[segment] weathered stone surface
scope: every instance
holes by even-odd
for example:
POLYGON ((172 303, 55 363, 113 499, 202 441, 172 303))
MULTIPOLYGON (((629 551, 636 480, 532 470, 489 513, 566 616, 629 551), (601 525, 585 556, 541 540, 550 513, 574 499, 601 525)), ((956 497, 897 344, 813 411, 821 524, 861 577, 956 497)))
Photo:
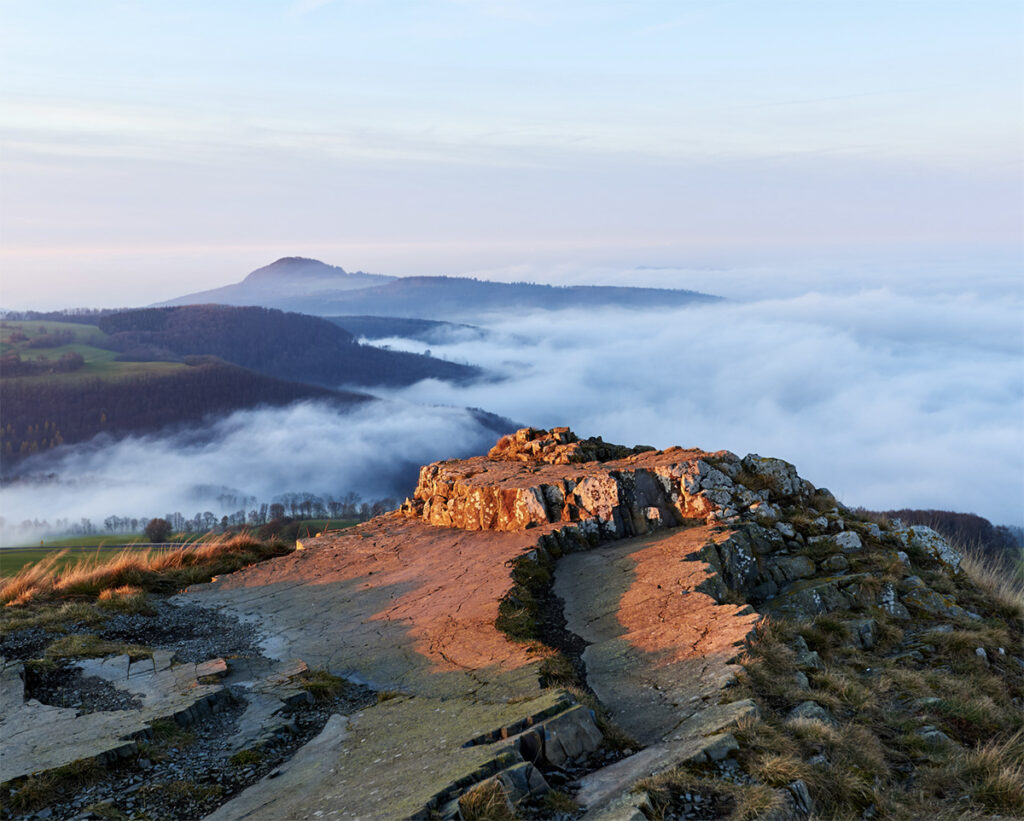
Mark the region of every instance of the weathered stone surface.
POLYGON ((603 442, 600 436, 581 440, 566 426, 548 431, 531 428, 521 429, 514 434, 503 437, 488 453, 488 458, 494 460, 530 462, 542 462, 561 465, 594 461, 607 461, 654 449, 646 446, 627 447, 603 442))
POLYGON ((901 598, 904 604, 916 608, 934 616, 950 619, 968 619, 968 613, 951 599, 927 587, 919 577, 911 576, 904 579, 901 584, 904 589, 901 598))
POLYGON ((301 749, 288 763, 208 816, 211 821, 242 819, 285 819, 338 815, 353 818, 406 818, 426 811, 440 787, 468 780, 466 787, 517 763, 511 739, 464 747, 466 741, 515 720, 525 713, 539 712, 557 701, 556 694, 548 694, 520 704, 475 703, 467 699, 394 698, 348 717, 334 716, 315 741, 301 749), (507 763, 488 770, 493 761, 507 763))
POLYGON ((958 570, 963 557, 962 553, 953 547, 934 530, 922 525, 916 525, 896 531, 896 535, 906 547, 922 550, 930 555, 937 561, 954 571, 958 570))
POLYGON ((808 579, 794 582, 783 589, 770 604, 772 610, 783 614, 804 617, 853 607, 856 602, 858 594, 856 584, 863 579, 864 575, 847 575, 808 579))
POLYGON ((810 816, 814 813, 815 805, 807 787, 803 780, 797 780, 787 784, 787 789, 792 796, 795 808, 801 817, 806 817, 810 816))
POLYGON ((230 698, 221 684, 200 684, 198 678, 222 673, 226 668, 222 658, 207 662, 172 665, 172 653, 157 650, 151 658, 132 663, 127 655, 78 661, 85 675, 102 678, 124 692, 141 697, 141 707, 130 710, 102 711, 79 715, 76 709, 45 705, 33 699, 25 700, 20 664, 2 662, 0 689, 4 694, 0 706, 0 783, 31 773, 49 770, 82 759, 112 759, 135 752, 134 738, 148 733, 150 723, 159 718, 170 718, 186 726, 197 718, 196 705, 230 698))
POLYGON ((853 634, 853 638, 858 642, 863 649, 869 650, 874 648, 877 638, 877 623, 875 619, 868 618, 854 620, 849 623, 853 634))
POLYGON ((731 733, 721 733, 707 738, 703 751, 703 755, 710 761, 721 761, 740 749, 739 743, 731 733))
POLYGON ((728 663, 757 619, 756 614, 739 615, 740 607, 717 604, 710 596, 695 591, 711 571, 704 562, 687 559, 706 541, 722 537, 703 527, 684 529, 613 544, 562 558, 555 572, 555 592, 563 601, 567 628, 590 643, 583 654, 591 687, 623 728, 647 744, 670 735, 680 720, 704 706, 704 699, 715 699, 724 684, 733 679, 733 669, 728 663))
POLYGON ((780 459, 763 457, 756 454, 749 454, 741 460, 743 468, 749 472, 759 477, 768 484, 773 493, 783 498, 792 496, 801 490, 801 482, 793 465, 780 459))
POLYGON ((829 712, 814 701, 808 700, 801 703, 792 709, 787 717, 787 721, 800 720, 814 720, 829 724, 834 723, 832 716, 829 712))
POLYGON ((209 585, 196 585, 181 597, 187 601, 223 608, 245 620, 257 622, 264 634, 264 655, 284 661, 298 657, 311 667, 325 668, 380 689, 443 697, 472 692, 483 698, 519 698, 539 693, 536 668, 543 655, 511 640, 495 626, 499 603, 512 587, 510 563, 536 548, 537 539, 545 530, 480 534, 437 527, 392 514, 351 529, 302 542, 305 549, 273 561, 255 565, 209 585))
POLYGON ((878 597, 878 603, 883 611, 896 618, 902 620, 906 620, 910 618, 910 614, 906 607, 898 600, 896 588, 892 583, 884 583, 878 597))
POLYGON ((834 554, 822 560, 821 565, 823 571, 834 574, 843 572, 849 568, 849 560, 844 556, 838 554, 834 554))
POLYGON ((797 555, 799 556, 789 556, 777 557, 774 562, 773 574, 779 584, 797 579, 808 578, 814 575, 817 569, 815 563, 807 556, 797 555))
POLYGON ((687 726, 679 728, 672 739, 650 746, 639 752, 585 776, 580 781, 580 788, 577 799, 581 806, 587 809, 586 818, 603 818, 602 812, 617 805, 616 798, 629 791, 631 786, 641 779, 659 774, 688 761, 703 762, 708 760, 707 750, 719 751, 731 747, 721 732, 747 717, 757 717, 757 708, 751 700, 744 700, 726 704, 715 705, 689 717, 687 726))
POLYGON ((819 654, 815 651, 811 650, 802 636, 796 636, 792 643, 795 654, 796 665, 802 669, 824 670, 825 666, 819 654))
POLYGON ((737 489, 724 471, 711 465, 709 458, 724 466, 737 457, 727 452, 710 453, 679 448, 657 451, 647 448, 620 448, 596 440, 585 448, 570 431, 557 432, 563 442, 556 441, 555 433, 525 429, 499 443, 487 458, 435 463, 421 469, 415 495, 402 506, 403 514, 439 526, 473 530, 520 530, 552 522, 577 523, 593 522, 598 534, 605 539, 642 535, 654 527, 678 523, 683 519, 718 520, 744 501, 733 497, 750 491, 737 489))

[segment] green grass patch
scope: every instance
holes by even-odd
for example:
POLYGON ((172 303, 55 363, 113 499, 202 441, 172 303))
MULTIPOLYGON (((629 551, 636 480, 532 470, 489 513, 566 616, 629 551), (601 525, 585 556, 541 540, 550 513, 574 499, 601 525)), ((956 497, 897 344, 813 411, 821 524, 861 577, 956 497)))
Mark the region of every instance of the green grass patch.
POLYGON ((91 658, 127 654, 134 660, 152 657, 152 652, 150 648, 139 645, 105 641, 96 635, 87 633, 74 633, 60 638, 51 643, 46 649, 44 655, 46 659, 57 661, 67 658, 91 658))
POLYGON ((259 764, 263 761, 263 753, 258 750, 252 749, 245 749, 237 752, 230 757, 229 762, 234 766, 241 767, 259 764))
MULTIPOLYGON (((101 560, 112 557, 122 552, 125 548, 145 550, 150 548, 149 544, 137 546, 131 543, 138 541, 138 534, 129 534, 122 536, 88 537, 67 539, 54 542, 42 547, 6 548, 0 549, 0 577, 14 576, 21 570, 62 551, 67 551, 57 561, 56 568, 60 570, 83 560, 101 560), (74 546, 62 547, 62 544, 69 542, 74 546)), ((165 550, 178 549, 174 545, 151 548, 157 550, 165 550)))
POLYGON ((348 682, 344 679, 334 675, 325 670, 319 669, 315 670, 308 670, 301 674, 296 680, 300 687, 310 693, 317 702, 326 702, 332 700, 348 686, 348 682))
POLYGON ((10 782, 11 792, 4 796, 5 804, 11 809, 17 812, 30 812, 47 806, 56 799, 66 799, 87 786, 100 780, 105 776, 106 770, 98 764, 95 759, 85 759, 36 775, 10 782))

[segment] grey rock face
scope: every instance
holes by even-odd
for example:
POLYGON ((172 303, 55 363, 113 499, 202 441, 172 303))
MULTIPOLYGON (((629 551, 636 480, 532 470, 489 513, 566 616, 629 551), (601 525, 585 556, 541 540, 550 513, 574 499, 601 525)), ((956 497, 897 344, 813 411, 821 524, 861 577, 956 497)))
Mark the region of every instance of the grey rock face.
POLYGON ((884 611, 895 618, 902 620, 909 620, 910 614, 906 607, 899 601, 895 586, 890 583, 883 584, 878 599, 878 604, 884 611))
POLYGON ((834 722, 830 713, 820 705, 813 701, 807 700, 798 705, 791 710, 787 717, 787 721, 791 721, 799 719, 808 719, 820 721, 827 724, 833 724, 834 722))
POLYGON ((748 454, 742 461, 742 467, 749 472, 760 477, 776 495, 783 498, 793 496, 801 490, 801 482, 793 465, 780 459, 763 457, 756 454, 748 454))
POLYGON ((906 547, 922 550, 929 554, 937 561, 954 571, 958 570, 963 557, 962 553, 953 547, 931 528, 920 525, 916 525, 897 531, 896 535, 906 547))
MULTIPOLYGON (((810 650, 805 639, 801 636, 797 636, 793 641, 792 645, 796 655, 796 661, 798 666, 803 669, 823 670, 825 666, 819 654, 815 651, 810 650)), ((803 680, 806 681, 806 675, 803 680)))

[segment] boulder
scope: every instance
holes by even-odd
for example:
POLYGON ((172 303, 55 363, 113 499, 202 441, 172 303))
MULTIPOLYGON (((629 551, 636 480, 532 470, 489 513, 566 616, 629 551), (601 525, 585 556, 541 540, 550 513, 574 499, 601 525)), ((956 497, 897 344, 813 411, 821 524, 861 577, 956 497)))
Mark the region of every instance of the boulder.
POLYGON ((789 722, 796 720, 815 720, 827 724, 834 724, 834 720, 828 710, 812 700, 806 700, 792 709, 788 715, 786 721, 789 722))
POLYGON ((790 497, 798 493, 801 489, 801 482, 793 465, 781 459, 762 457, 757 454, 749 454, 742 459, 742 468, 760 478, 775 497, 784 498, 790 497))
POLYGON ((905 547, 921 550, 925 552, 941 564, 953 571, 957 571, 963 558, 963 553, 952 546, 931 528, 920 525, 915 525, 898 531, 896 534, 905 547))
POLYGON ((771 566, 771 571, 774 578, 780 584, 797 579, 809 578, 816 573, 816 564, 807 556, 799 555, 797 556, 780 556, 773 559, 771 566))

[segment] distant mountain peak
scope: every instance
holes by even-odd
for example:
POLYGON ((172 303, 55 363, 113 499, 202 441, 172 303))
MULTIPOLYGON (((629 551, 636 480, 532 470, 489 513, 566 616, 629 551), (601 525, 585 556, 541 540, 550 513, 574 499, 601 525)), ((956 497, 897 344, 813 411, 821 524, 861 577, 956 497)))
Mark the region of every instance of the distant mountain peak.
POLYGON ((244 281, 254 281, 285 277, 302 277, 349 276, 348 272, 339 266, 332 266, 319 260, 295 256, 296 257, 283 257, 270 264, 255 270, 246 277, 244 281))

